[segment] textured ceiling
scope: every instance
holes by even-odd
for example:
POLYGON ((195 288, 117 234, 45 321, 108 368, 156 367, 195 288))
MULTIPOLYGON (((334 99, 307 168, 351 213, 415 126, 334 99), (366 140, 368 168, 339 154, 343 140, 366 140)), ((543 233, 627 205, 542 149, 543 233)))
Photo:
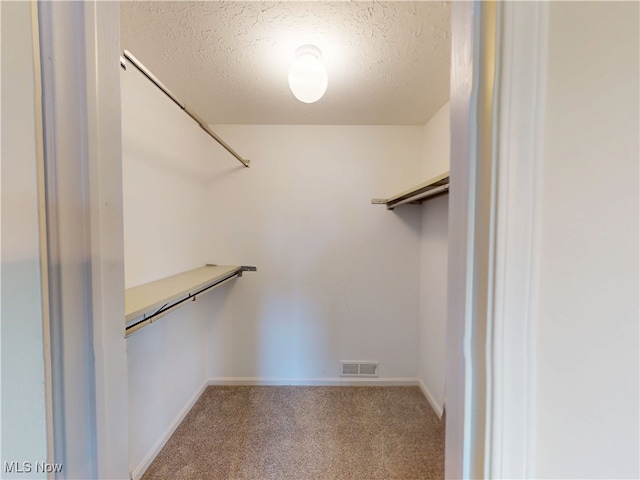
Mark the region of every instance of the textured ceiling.
POLYGON ((141 61, 179 98, 211 124, 349 124, 422 125, 448 100, 450 63, 450 6, 448 2, 239 2, 217 1, 197 2, 121 2, 121 47, 130 51, 141 61), (329 85, 325 96, 315 104, 303 104, 294 98, 288 87, 287 74, 297 46, 314 43, 322 52, 322 60, 328 72, 329 85))

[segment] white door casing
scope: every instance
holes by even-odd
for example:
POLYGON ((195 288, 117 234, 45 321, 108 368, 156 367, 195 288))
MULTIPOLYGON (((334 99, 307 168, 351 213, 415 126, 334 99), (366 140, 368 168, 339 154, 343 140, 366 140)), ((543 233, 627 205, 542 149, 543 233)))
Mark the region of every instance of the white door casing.
POLYGON ((535 342, 533 321, 537 281, 538 213, 542 110, 546 72, 547 4, 537 2, 475 3, 459 2, 452 5, 451 148, 450 228, 449 247, 446 478, 531 478, 534 473, 532 463, 534 448, 535 383, 533 358, 535 342))
POLYGON ((493 311, 490 320, 492 334, 488 341, 488 349, 491 353, 487 368, 491 379, 490 406, 487 412, 490 429, 487 438, 488 450, 486 476, 490 478, 534 478, 535 422, 535 308, 537 295, 540 227, 539 213, 541 190, 543 110, 546 84, 548 3, 542 2, 507 2, 500 5, 499 43, 497 53, 497 89, 495 126, 496 134, 495 156, 496 180, 495 191, 496 201, 494 243, 493 311))
POLYGON ((119 62, 119 10, 117 2, 39 2, 38 8, 43 97, 47 243, 53 391, 54 460, 65 466, 57 478, 128 478, 128 419, 126 357, 126 345, 124 337, 124 291, 119 62))

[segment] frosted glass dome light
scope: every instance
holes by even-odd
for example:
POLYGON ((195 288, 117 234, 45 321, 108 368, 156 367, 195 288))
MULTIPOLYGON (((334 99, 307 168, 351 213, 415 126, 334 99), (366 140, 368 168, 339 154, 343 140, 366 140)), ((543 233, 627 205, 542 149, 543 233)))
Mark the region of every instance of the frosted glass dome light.
POLYGON ((327 73, 320 59, 321 53, 319 49, 312 45, 305 45, 297 49, 296 54, 296 59, 292 64, 289 71, 288 78, 290 88, 295 97, 300 101, 306 103, 313 103, 319 100, 323 96, 326 91, 328 82, 327 73))

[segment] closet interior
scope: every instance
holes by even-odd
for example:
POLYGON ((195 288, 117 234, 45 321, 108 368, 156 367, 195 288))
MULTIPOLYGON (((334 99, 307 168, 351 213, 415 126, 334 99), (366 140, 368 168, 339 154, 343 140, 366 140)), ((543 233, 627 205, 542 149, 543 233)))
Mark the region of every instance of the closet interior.
MULTIPOLYGON (((413 40, 444 49, 445 88, 419 122, 386 120, 382 110, 370 122, 283 122, 274 110, 274 123, 253 122, 250 104, 237 104, 248 120, 239 124, 234 116, 210 116, 207 109, 190 101, 191 91, 165 72, 186 68, 154 44, 154 27, 178 44, 190 29, 179 29, 195 15, 188 5, 164 1, 153 7, 124 2, 121 7, 122 50, 121 71, 126 314, 129 404, 129 458, 132 478, 140 478, 208 385, 418 385, 439 417, 445 405, 445 361, 448 191, 449 177, 448 31, 425 27, 413 40), (375 369, 362 374, 345 372, 344 364, 375 364, 375 369), (160 26, 148 21, 155 14, 176 17, 174 24, 160 26)), ((425 15, 436 7, 417 2, 368 4, 343 6, 346 15, 355 11, 419 17, 417 25, 430 21, 425 15)), ((307 106, 290 97, 292 118, 312 118, 321 101, 344 101, 339 78, 330 74, 326 99, 307 106)), ((258 2, 212 2, 259 16, 258 2)), ((204 44, 219 41, 217 25, 204 34, 204 44)), ((443 25, 448 28, 448 5, 437 5, 443 25)), ((203 51, 184 54, 204 61, 211 61, 203 51)), ((253 65, 247 75, 254 75, 265 65, 253 65)), ((320 8, 340 11, 340 7, 329 3, 320 8)), ((198 78, 195 82, 204 86, 209 79, 198 78)), ((229 57, 220 69, 235 61, 229 57)))

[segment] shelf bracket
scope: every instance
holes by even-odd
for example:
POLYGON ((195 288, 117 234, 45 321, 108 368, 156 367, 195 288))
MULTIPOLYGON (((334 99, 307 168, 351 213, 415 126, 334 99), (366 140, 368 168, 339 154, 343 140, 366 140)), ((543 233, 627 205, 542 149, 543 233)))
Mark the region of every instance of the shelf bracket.
POLYGON ((257 271, 257 267, 253 266, 241 266, 238 275, 240 277, 242 277, 244 271, 245 272, 255 272, 257 271))

